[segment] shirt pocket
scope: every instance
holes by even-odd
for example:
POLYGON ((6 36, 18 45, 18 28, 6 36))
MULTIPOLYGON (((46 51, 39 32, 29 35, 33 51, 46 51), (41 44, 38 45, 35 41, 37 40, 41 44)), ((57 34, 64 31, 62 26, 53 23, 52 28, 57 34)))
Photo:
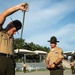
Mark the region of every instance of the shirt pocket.
POLYGON ((59 57, 59 52, 55 51, 56 52, 53 52, 54 57, 59 57))

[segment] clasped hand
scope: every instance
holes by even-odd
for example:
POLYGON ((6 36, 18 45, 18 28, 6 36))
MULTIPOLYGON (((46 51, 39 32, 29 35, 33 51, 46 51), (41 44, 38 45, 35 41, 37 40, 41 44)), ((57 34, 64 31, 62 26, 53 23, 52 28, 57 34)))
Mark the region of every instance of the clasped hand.
POLYGON ((55 68, 55 64, 51 64, 49 65, 45 66, 48 68, 55 68))

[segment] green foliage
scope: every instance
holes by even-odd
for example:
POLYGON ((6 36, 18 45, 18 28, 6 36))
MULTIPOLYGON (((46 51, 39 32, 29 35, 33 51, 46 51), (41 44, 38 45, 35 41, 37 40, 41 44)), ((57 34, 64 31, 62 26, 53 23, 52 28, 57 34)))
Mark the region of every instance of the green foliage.
MULTIPOLYGON (((44 51, 48 52, 49 50, 50 49, 45 46, 44 47, 37 44, 35 44, 32 42, 29 43, 25 42, 25 39, 16 38, 15 40, 14 38, 14 49, 25 49, 33 51, 38 50, 44 51)), ((39 62, 40 58, 39 60, 39 55, 28 55, 26 56, 27 60, 26 62, 32 60, 33 62, 37 61, 35 62, 39 62)), ((24 61, 23 56, 24 58, 24 54, 18 54, 20 53, 16 54, 15 62, 16 60, 16 62, 20 62, 24 61)), ((42 59, 44 59, 43 57, 42 59)))
POLYGON ((25 42, 25 39, 16 38, 15 40, 14 38, 14 49, 27 49, 32 51, 37 50, 47 51, 46 52, 50 49, 45 46, 44 47, 37 44, 35 44, 32 42, 29 43, 25 42))
POLYGON ((26 40, 18 38, 14 40, 14 49, 23 49, 24 48, 26 43, 24 41, 26 40))

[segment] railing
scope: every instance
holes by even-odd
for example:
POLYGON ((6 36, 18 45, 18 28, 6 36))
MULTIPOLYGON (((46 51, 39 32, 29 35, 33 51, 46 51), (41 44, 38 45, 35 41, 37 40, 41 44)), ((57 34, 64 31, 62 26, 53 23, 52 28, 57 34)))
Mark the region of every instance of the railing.
MULTIPOLYGON (((42 63, 26 63, 27 65, 26 70, 30 71, 35 70, 42 70, 46 69, 46 67, 45 62, 40 62, 42 63)), ((22 68, 23 63, 16 63, 16 67, 15 70, 23 70, 23 66, 22 68)))

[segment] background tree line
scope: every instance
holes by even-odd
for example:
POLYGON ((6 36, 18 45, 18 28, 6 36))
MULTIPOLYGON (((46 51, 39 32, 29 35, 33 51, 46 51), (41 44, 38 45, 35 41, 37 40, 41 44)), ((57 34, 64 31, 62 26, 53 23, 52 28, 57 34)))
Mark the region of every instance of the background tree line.
POLYGON ((35 44, 32 42, 29 43, 25 42, 25 39, 17 38, 15 39, 14 40, 14 49, 25 49, 33 51, 38 50, 47 51, 45 52, 49 51, 50 48, 45 46, 41 46, 37 44, 35 44))
MULTIPOLYGON (((44 47, 37 44, 35 44, 32 42, 29 43, 25 42, 25 39, 17 38, 15 39, 14 40, 14 49, 25 49, 33 51, 38 50, 45 51, 47 52, 51 49, 45 46, 44 47)), ((39 55, 28 55, 26 56, 27 60, 26 62, 30 62, 31 61, 36 62, 34 61, 35 59, 37 63, 38 62, 40 62, 39 59, 39 55)), ((24 58, 24 54, 18 54, 20 53, 16 54, 16 59, 15 57, 16 62, 20 62, 24 61, 23 56, 24 58)), ((43 57, 42 59, 44 59, 43 57)))

